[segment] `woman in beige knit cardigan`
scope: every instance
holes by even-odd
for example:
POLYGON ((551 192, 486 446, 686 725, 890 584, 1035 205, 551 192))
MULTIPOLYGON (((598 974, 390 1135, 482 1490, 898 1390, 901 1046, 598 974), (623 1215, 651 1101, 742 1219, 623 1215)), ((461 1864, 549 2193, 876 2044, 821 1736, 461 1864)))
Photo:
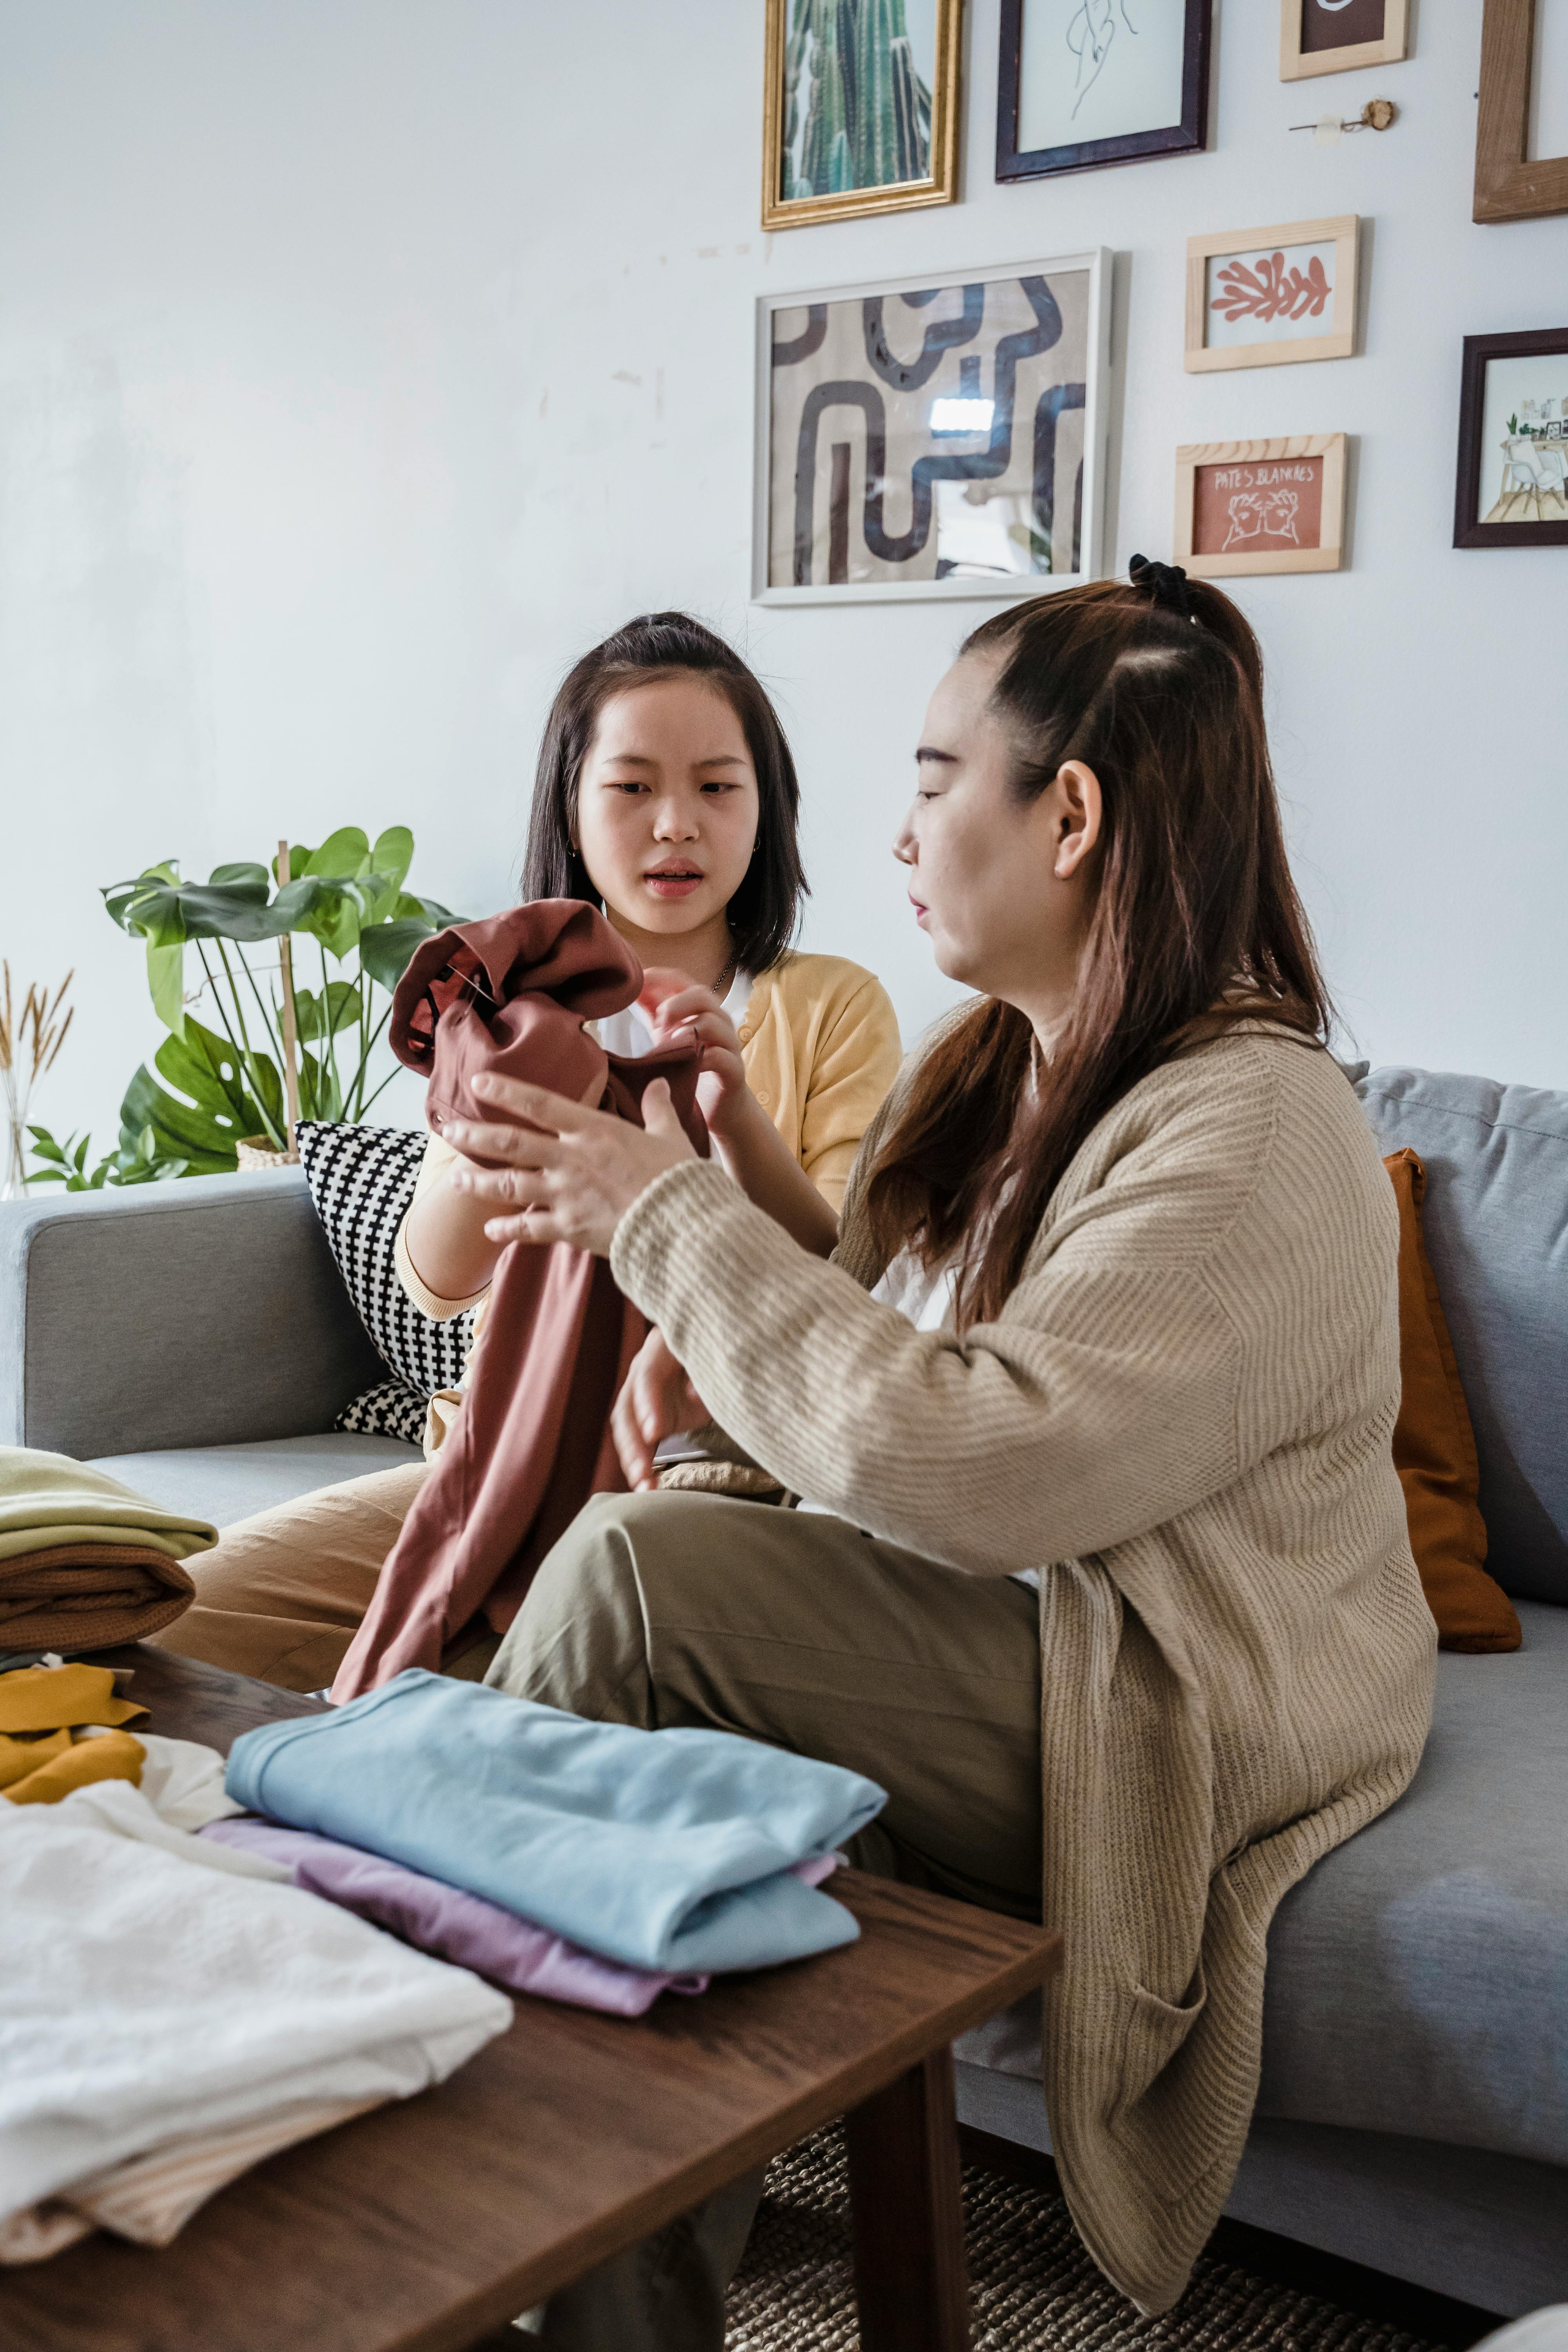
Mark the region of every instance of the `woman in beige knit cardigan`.
MULTIPOLYGON (((847 1764, 886 1786, 882 1866, 1065 1930, 1068 1962, 1047 2000, 1045 2094, 1073 2218, 1101 2268, 1147 2312, 1173 2303, 1227 2196, 1257 2095, 1267 1927, 1284 1891, 1405 1790, 1428 1728, 1436 1638, 1409 1549, 1390 1440, 1399 1400, 1395 1202, 1352 1091, 1322 1045, 1328 1006, 1286 859, 1264 732, 1259 649, 1241 614, 1218 590, 1137 562, 1132 583, 1100 583, 1013 607, 976 630, 931 701, 898 855, 941 970, 979 993, 906 1071, 860 1150, 832 1264, 812 1256, 690 1148, 651 1089, 647 1132, 497 1078, 487 1082, 500 1123, 453 1139, 510 1167, 458 1179, 496 1206, 491 1238, 561 1239, 609 1256, 619 1286, 658 1326, 616 1410, 624 1465, 643 1490, 662 1434, 704 1421, 817 1511, 671 1492, 595 1497, 546 1561, 489 1674, 505 1689, 600 1718, 721 1727, 847 1764)), ((687 2227, 687 2293, 655 2315, 616 2264, 549 2311, 546 2343, 716 2346, 715 2280, 734 2251, 734 2205, 687 2227)))

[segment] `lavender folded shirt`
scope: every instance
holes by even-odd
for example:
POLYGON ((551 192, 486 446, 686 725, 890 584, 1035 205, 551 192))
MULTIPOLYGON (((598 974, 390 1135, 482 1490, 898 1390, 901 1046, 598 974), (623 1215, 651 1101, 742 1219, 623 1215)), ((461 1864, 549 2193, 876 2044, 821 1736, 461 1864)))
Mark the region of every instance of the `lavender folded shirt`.
POLYGON ((316 1834, 287 1828, 258 1817, 237 1817, 211 1823, 199 1834, 269 1858, 291 1867, 294 1884, 394 1932, 416 1948, 459 1965, 510 1989, 608 2013, 634 2017, 645 2014, 664 1990, 699 1995, 710 1983, 706 1974, 668 1975, 645 1971, 596 1957, 500 1906, 395 1863, 316 1834))

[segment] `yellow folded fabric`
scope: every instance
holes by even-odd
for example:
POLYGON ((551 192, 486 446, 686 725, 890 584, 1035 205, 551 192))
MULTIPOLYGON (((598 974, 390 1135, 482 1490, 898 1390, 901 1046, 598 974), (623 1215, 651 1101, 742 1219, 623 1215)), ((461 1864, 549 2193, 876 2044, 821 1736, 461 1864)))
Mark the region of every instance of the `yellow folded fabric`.
POLYGON ((111 1731, 78 1742, 3 1791, 5 1800, 12 1804, 54 1803, 78 1787, 110 1780, 125 1780, 139 1785, 147 1750, 128 1732, 111 1731))
POLYGON ((16 1739, 0 1734, 0 1790, 5 1790, 55 1758, 68 1751, 72 1744, 70 1730, 62 1728, 52 1733, 16 1739))
POLYGON ((119 1697, 110 1668, 75 1663, 55 1667, 36 1665, 0 1675, 0 1733, 35 1732, 90 1724, 118 1727, 149 1713, 146 1707, 119 1697))

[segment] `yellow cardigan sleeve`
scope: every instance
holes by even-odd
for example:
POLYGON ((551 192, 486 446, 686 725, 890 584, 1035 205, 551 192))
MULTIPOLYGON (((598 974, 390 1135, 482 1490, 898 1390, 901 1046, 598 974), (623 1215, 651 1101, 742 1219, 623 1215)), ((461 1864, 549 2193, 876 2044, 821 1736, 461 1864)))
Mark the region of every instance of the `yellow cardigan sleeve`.
POLYGON ((805 1170, 837 1213, 862 1138, 901 1066, 901 1048, 896 1014, 887 992, 873 973, 846 959, 797 953, 787 957, 760 982, 740 1032, 750 1086, 805 1170))

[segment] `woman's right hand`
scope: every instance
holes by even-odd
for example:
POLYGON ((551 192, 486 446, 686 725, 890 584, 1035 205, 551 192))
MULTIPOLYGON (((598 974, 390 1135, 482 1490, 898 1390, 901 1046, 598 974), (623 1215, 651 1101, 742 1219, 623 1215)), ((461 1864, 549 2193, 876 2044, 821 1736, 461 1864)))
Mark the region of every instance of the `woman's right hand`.
POLYGON ((623 1470, 633 1491, 654 1491, 658 1485, 654 1461, 657 1446, 668 1436, 706 1424, 712 1417, 658 1328, 652 1328, 634 1360, 612 1412, 612 1430, 623 1470))

